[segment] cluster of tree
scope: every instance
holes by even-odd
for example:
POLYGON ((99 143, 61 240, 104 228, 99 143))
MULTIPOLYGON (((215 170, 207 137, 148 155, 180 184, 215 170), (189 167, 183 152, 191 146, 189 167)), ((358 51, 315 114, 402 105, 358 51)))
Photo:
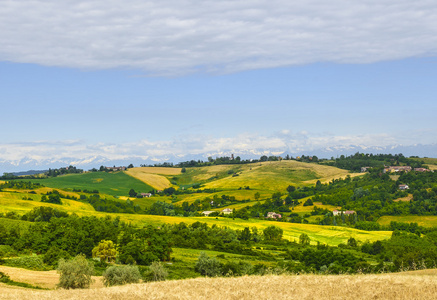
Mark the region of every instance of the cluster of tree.
POLYGON ((408 158, 401 154, 394 154, 396 155, 388 154, 366 154, 357 152, 354 155, 348 156, 341 155, 340 157, 336 158, 332 157, 330 161, 324 161, 323 164, 337 167, 343 169, 349 170, 353 172, 361 172, 361 167, 368 167, 375 168, 381 171, 384 166, 392 166, 407 165, 413 168, 423 167, 424 163, 415 159, 408 158))
POLYGON ((39 188, 44 187, 44 186, 39 183, 35 183, 23 181, 7 181, 1 184, 0 185, 0 189, 4 188, 19 189, 25 189, 30 190, 39 188))
POLYGON ((83 173, 83 170, 70 165, 69 167, 65 167, 57 169, 51 169, 50 167, 48 171, 43 174, 47 176, 48 177, 56 177, 60 175, 70 174, 74 174, 83 173))

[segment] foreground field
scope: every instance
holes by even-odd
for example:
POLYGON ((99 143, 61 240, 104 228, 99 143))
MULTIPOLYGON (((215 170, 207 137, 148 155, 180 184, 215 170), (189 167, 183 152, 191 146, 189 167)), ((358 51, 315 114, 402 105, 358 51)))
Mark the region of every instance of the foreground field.
POLYGON ((428 269, 426 273, 418 272, 393 274, 365 275, 286 275, 252 276, 224 278, 202 278, 138 284, 107 288, 97 288, 86 290, 69 290, 39 291, 15 288, 0 285, 0 299, 141 299, 409 299, 435 299, 437 292, 437 277, 434 269, 432 273, 428 269))

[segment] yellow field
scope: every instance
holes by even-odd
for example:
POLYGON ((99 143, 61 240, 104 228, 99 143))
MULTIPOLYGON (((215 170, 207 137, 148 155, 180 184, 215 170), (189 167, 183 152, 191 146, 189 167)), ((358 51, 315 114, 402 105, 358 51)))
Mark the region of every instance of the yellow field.
MULTIPOLYGON (((3 266, 0 266, 0 271, 10 276, 10 279, 17 282, 22 282, 26 283, 43 288, 55 289, 59 281, 59 275, 56 270, 48 271, 35 271, 19 268, 3 266)), ((92 284, 91 288, 100 288, 104 286, 101 277, 93 276, 93 279, 96 281, 92 284)), ((0 300, 2 297, 0 294, 0 300)))
MULTIPOLYGON (((279 161, 277 162, 266 162, 242 165, 214 166, 221 167, 220 171, 226 168, 236 170, 238 169, 236 177, 230 176, 207 183, 204 186, 205 188, 230 190, 248 186, 252 189, 258 190, 279 191, 284 191, 288 185, 310 185, 315 184, 319 179, 323 184, 334 179, 343 178, 348 175, 353 176, 363 175, 361 174, 352 174, 347 171, 333 167, 294 161, 279 161)), ((207 175, 202 175, 206 178, 209 178, 215 174, 212 170, 206 169, 208 171, 207 175)), ((208 169, 213 167, 204 167, 208 169)))
POLYGON ((243 300, 264 299, 355 299, 359 300, 366 299, 394 299, 405 300, 420 299, 424 300, 435 299, 437 294, 437 282, 435 272, 422 274, 420 271, 414 274, 406 273, 367 275, 277 275, 216 278, 200 278, 135 284, 105 288, 96 288, 80 290, 62 290, 40 291, 10 287, 4 285, 0 287, 0 299, 7 299, 91 299, 95 300, 122 299, 214 299, 222 300, 227 299, 243 300))
POLYGON ((397 202, 409 202, 413 199, 413 195, 412 194, 408 194, 408 196, 402 198, 398 198, 392 201, 397 202))
POLYGON ((133 173, 139 172, 144 173, 152 174, 167 175, 177 175, 181 174, 181 168, 160 167, 159 167, 138 167, 134 168, 131 168, 126 171, 128 173, 132 172, 133 173))
MULTIPOLYGON (((151 186, 155 189, 158 190, 163 190, 172 186, 170 182, 166 177, 159 175, 156 173, 150 173, 149 170, 151 169, 155 169, 155 168, 147 167, 143 167, 139 168, 132 168, 127 170, 126 173, 127 174, 137 179, 138 179, 151 186)), ((173 168, 157 168, 158 169, 172 169, 173 171, 173 168)), ((170 173, 169 170, 164 170, 168 173, 170 173)), ((160 170, 155 170, 153 171, 157 172, 160 170)))
POLYGON ((382 225, 389 225, 391 221, 399 222, 412 223, 418 223, 419 226, 430 227, 437 227, 437 216, 421 216, 411 215, 409 216, 383 216, 379 218, 377 222, 382 225))
MULTIPOLYGON (((24 214, 36 207, 43 206, 51 207, 59 210, 68 212, 72 213, 85 212, 90 213, 95 212, 93 207, 89 204, 67 199, 61 199, 63 205, 54 204, 28 200, 21 200, 22 194, 13 195, 15 193, 0 193, 0 212, 5 213, 11 211, 15 212, 19 214, 24 214)), ((27 194, 25 196, 37 197, 41 197, 37 195, 27 194)))

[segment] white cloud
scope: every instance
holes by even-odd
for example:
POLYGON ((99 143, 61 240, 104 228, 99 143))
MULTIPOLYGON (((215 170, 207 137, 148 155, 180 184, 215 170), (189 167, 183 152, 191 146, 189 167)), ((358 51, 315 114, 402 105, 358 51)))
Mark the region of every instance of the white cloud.
POLYGON ((254 69, 320 62, 353 63, 363 63, 437 54, 437 3, 429 0, 379 0, 350 1, 344 0, 307 0, 289 1, 281 0, 259 1, 200 1, 196 0, 156 1, 133 0, 128 2, 113 0, 102 1, 92 0, 83 1, 21 0, 19 1, 0 1, 0 60, 56 66, 91 69, 119 68, 142 69, 146 74, 163 75, 180 75, 199 72, 223 73, 254 69))
POLYGON ((313 151, 329 148, 340 148, 345 149, 352 146, 359 146, 363 149, 370 147, 387 147, 391 145, 399 144, 399 138, 385 134, 352 136, 339 136, 328 134, 318 134, 298 133, 294 134, 290 131, 283 131, 270 136, 265 136, 250 134, 242 134, 234 137, 224 138, 217 138, 209 136, 183 136, 167 141, 153 141, 143 140, 135 142, 120 144, 109 144, 101 143, 91 144, 81 141, 44 141, 21 143, 0 144, 0 164, 5 162, 15 165, 24 164, 28 161, 39 161, 50 162, 63 161, 74 165, 87 164, 91 162, 114 160, 128 160, 134 158, 144 160, 169 160, 178 161, 186 156, 220 156, 233 154, 255 157, 272 154, 279 154, 284 152, 309 154, 313 151))

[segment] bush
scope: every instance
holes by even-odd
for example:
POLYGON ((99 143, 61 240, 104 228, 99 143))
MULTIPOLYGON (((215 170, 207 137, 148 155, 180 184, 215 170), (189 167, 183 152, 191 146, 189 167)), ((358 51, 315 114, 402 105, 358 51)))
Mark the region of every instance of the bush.
POLYGON ((21 268, 38 271, 44 271, 49 270, 52 268, 45 264, 41 258, 42 257, 32 256, 28 256, 26 257, 20 257, 8 259, 4 261, 4 264, 8 266, 21 268))
POLYGON ((4 257, 8 257, 17 256, 17 252, 11 246, 7 245, 0 245, 0 258, 4 257))
POLYGON ((103 281, 105 286, 122 285, 132 283, 138 283, 141 278, 141 275, 138 266, 127 265, 123 266, 111 266, 107 268, 103 274, 103 281))
POLYGON ((43 256, 43 262, 46 264, 53 266, 57 265, 58 262, 60 258, 68 259, 71 257, 68 252, 59 248, 55 246, 53 246, 49 248, 49 249, 43 256))
POLYGON ((60 260, 58 266, 57 271, 61 274, 60 277, 58 287, 67 289, 84 288, 88 288, 93 281, 91 277, 94 271, 94 267, 92 262, 87 261, 85 255, 81 254, 74 258, 67 261, 63 259, 60 260))
POLYGON ((218 260, 214 258, 210 258, 206 253, 202 252, 201 252, 198 260, 195 265, 195 269, 197 273, 198 272, 203 275, 212 277, 221 275, 222 273, 222 268, 221 264, 218 260))
POLYGON ((144 275, 145 280, 150 281, 165 281, 168 276, 168 272, 167 271, 162 264, 162 263, 155 261, 149 266, 149 271, 144 275))

